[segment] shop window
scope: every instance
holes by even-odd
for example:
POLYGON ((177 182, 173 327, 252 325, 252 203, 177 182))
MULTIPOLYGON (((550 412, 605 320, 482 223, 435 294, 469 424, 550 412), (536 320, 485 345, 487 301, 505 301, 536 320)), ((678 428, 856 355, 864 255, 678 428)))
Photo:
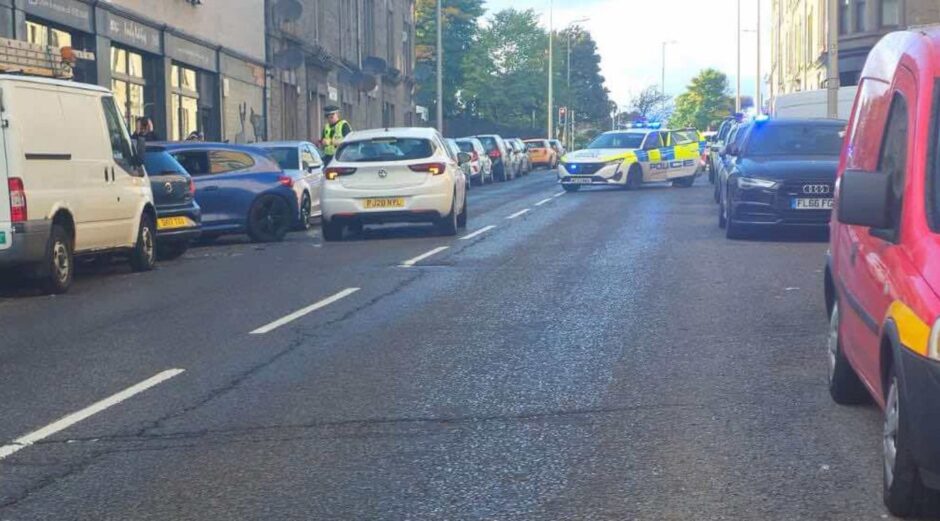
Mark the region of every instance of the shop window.
POLYGON ((197 70, 174 64, 171 68, 171 139, 177 141, 184 140, 193 132, 199 130, 199 94, 197 84, 197 70))
POLYGON ((111 89, 114 94, 116 104, 128 128, 136 128, 136 119, 145 116, 145 92, 147 84, 144 73, 144 59, 143 55, 118 47, 111 47, 111 70, 112 76, 111 89))
POLYGON ((69 47, 73 46, 72 39, 72 35, 68 32, 33 21, 27 21, 27 41, 32 44, 46 46, 51 46, 56 48, 69 47))
POLYGON ((850 0, 839 0, 838 22, 839 32, 840 35, 848 34, 849 30, 850 10, 850 0))
POLYGON ((855 32, 864 32, 866 29, 866 4, 865 0, 856 0, 855 13, 855 32))
POLYGON ((899 0, 881 0, 881 26, 891 27, 900 25, 900 10, 899 0))

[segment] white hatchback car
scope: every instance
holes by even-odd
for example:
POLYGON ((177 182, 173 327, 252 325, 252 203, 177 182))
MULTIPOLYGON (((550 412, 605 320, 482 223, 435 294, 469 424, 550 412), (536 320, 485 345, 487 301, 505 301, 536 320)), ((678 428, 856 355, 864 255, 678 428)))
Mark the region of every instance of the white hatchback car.
POLYGON ((467 181, 461 165, 470 159, 469 155, 462 152, 456 156, 449 150, 439 132, 430 128, 391 128, 351 132, 343 141, 325 172, 325 181, 322 193, 322 228, 324 241, 342 240, 344 229, 348 226, 359 228, 366 224, 378 224, 396 222, 432 222, 443 235, 455 235, 458 229, 467 225, 467 181))

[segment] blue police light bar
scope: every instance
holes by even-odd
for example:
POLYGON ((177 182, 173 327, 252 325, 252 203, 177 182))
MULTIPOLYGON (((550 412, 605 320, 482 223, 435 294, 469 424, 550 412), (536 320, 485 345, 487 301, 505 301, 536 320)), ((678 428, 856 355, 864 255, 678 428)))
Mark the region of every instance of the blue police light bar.
POLYGON ((766 114, 757 114, 754 118, 755 123, 761 124, 766 122, 770 120, 770 116, 766 114))
POLYGON ((655 129, 661 128, 662 124, 661 122, 637 121, 635 121, 629 125, 629 128, 640 129, 644 128, 655 129))

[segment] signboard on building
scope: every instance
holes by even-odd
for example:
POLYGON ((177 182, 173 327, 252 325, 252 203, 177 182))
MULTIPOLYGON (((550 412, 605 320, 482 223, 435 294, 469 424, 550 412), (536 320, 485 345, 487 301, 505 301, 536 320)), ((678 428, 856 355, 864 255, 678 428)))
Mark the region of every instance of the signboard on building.
POLYGON ((17 6, 31 15, 89 33, 94 32, 94 15, 92 5, 74 0, 17 0, 17 6))
POLYGON ((166 33, 165 38, 165 54, 175 60, 201 69, 213 72, 218 72, 217 55, 215 49, 179 37, 171 33, 166 33))
POLYGON ((99 32, 116 42, 159 55, 162 51, 160 30, 99 8, 97 18, 99 32))

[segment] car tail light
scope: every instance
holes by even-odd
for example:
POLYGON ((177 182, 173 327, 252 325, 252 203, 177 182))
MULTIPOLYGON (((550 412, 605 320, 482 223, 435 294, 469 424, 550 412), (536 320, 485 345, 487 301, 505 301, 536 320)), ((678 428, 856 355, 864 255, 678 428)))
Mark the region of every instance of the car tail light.
POLYGON ((24 222, 28 220, 27 200, 22 178, 9 178, 8 183, 11 211, 11 218, 12 222, 24 222))
POLYGON ((324 172, 325 176, 327 180, 334 180, 341 176, 349 175, 355 173, 357 169, 352 167, 328 167, 324 172))
POLYGON ((497 159, 501 157, 501 153, 498 149, 494 149, 494 150, 489 151, 488 155, 493 159, 497 159))
POLYGON ((410 169, 415 172, 427 172, 433 175, 439 175, 444 173, 446 166, 444 163, 426 163, 409 165, 410 169))
POLYGON ((293 188, 293 179, 288 176, 287 176, 282 175, 278 177, 278 183, 283 186, 291 188, 292 186, 293 188))
POLYGON ((189 192, 191 196, 195 196, 196 192, 196 187, 193 179, 191 178, 190 177, 188 184, 188 186, 189 192))

